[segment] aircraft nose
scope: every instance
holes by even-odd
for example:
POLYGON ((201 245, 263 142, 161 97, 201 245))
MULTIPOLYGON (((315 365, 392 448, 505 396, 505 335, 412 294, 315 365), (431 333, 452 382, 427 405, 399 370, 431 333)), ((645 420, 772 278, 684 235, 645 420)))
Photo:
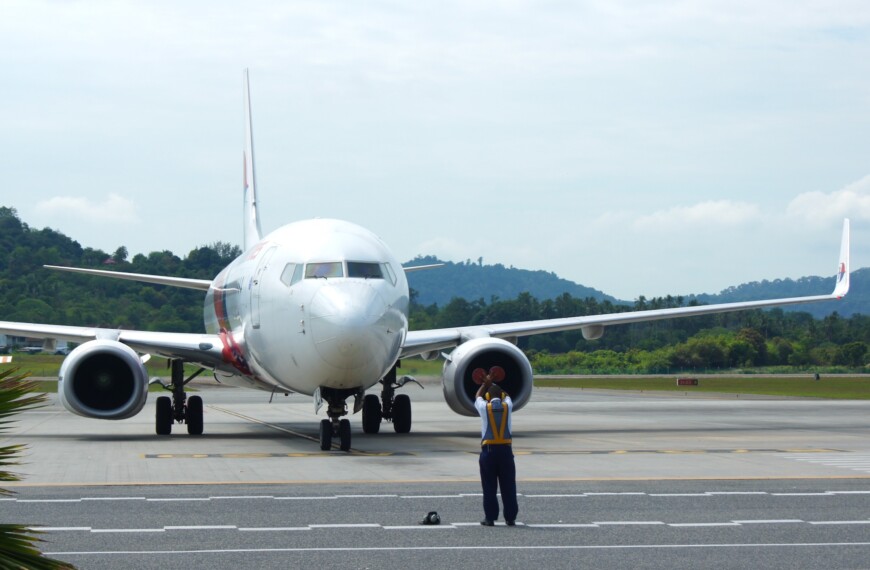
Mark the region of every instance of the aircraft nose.
POLYGON ((361 283, 344 283, 335 285, 324 285, 312 300, 310 308, 310 331, 315 347, 323 360, 339 369, 350 369, 365 368, 369 363, 382 357, 387 351, 387 339, 388 331, 383 322, 387 307, 382 298, 368 285, 361 283))

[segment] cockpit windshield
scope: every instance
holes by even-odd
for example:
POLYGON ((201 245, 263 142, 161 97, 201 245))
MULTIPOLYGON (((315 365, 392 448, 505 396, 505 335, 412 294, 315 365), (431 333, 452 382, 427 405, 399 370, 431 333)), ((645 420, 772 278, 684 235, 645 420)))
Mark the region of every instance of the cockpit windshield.
POLYGON ((348 277, 353 278, 376 279, 383 279, 383 275, 381 265, 377 263, 361 262, 355 262, 347 261, 347 267, 348 277))
MULTIPOLYGON (((387 279, 395 285, 395 277, 387 263, 351 261, 343 262, 337 261, 335 262, 310 262, 305 265, 304 272, 305 279, 328 278, 340 278, 344 277, 362 279, 387 279)), ((289 265, 281 279, 289 285, 296 282, 299 274, 297 268, 291 268, 289 265)))
POLYGON ((320 262, 316 263, 308 263, 305 268, 305 279, 316 278, 339 278, 344 276, 343 265, 341 262, 320 262))

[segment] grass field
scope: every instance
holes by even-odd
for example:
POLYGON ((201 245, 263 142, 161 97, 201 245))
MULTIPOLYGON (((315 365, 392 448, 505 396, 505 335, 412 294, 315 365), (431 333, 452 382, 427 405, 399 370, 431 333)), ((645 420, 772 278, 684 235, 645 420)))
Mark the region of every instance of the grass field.
POLYGON ((535 382, 535 387, 552 387, 578 389, 605 389, 645 391, 705 392, 823 398, 832 399, 870 399, 870 377, 852 376, 823 376, 817 382, 812 375, 800 376, 735 376, 723 375, 714 377, 707 376, 699 378, 697 386, 677 386, 676 376, 662 377, 632 377, 628 376, 608 377, 556 378, 538 378, 535 382))
MULTIPOLYGON (((812 375, 724 375, 714 377, 707 376, 699 377, 699 386, 676 386, 676 376, 651 377, 647 376, 606 376, 554 378, 536 378, 534 386, 578 389, 602 389, 652 391, 706 392, 842 399, 870 399, 870 377, 839 375, 823 375, 817 382, 812 375)), ((12 364, 0 364, 0 371, 9 367, 20 367, 22 371, 30 372, 33 377, 56 377, 64 356, 39 354, 33 355, 15 353, 12 364)), ((440 376, 443 360, 425 361, 418 358, 402 360, 398 374, 414 376, 440 376)), ((167 376, 166 359, 154 358, 147 365, 149 376, 167 376)), ((56 391, 56 384, 48 381, 44 386, 47 391, 56 391)), ((150 391, 164 391, 158 386, 152 386, 150 391)), ((191 367, 188 374, 196 369, 191 367)))

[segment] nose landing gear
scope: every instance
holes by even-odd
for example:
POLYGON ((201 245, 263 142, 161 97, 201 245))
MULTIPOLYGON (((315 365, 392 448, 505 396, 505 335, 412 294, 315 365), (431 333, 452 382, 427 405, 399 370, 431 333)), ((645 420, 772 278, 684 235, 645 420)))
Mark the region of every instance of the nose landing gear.
POLYGON ((344 451, 349 451, 351 447, 351 434, 350 421, 341 417, 347 415, 347 407, 346 400, 349 396, 358 394, 359 390, 350 390, 334 389, 322 387, 319 394, 328 404, 327 412, 329 419, 321 420, 319 433, 321 450, 330 450, 332 446, 332 441, 335 436, 339 439, 339 450, 344 451))

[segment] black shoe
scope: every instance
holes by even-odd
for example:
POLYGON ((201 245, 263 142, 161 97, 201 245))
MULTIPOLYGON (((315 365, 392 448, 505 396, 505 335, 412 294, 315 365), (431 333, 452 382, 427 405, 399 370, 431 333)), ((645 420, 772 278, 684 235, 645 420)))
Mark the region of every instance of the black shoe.
POLYGON ((514 520, 507 520, 506 522, 507 526, 515 526, 515 524, 516 524, 514 520))
POLYGON ((490 526, 490 527, 494 526, 494 522, 493 521, 488 519, 484 519, 479 523, 483 526, 490 526))

